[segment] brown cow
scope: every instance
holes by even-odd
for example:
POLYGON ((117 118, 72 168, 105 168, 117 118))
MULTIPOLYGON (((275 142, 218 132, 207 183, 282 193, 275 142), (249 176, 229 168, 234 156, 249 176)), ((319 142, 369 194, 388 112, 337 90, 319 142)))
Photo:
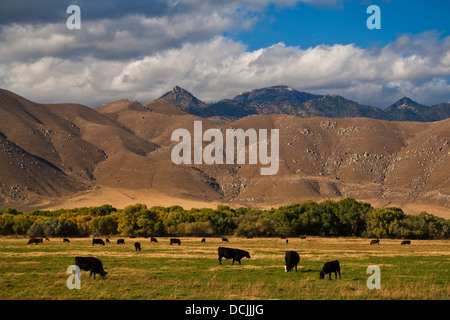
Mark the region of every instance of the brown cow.
POLYGON ((380 240, 378 239, 374 239, 376 240, 371 240, 370 245, 375 244, 380 244, 380 240))

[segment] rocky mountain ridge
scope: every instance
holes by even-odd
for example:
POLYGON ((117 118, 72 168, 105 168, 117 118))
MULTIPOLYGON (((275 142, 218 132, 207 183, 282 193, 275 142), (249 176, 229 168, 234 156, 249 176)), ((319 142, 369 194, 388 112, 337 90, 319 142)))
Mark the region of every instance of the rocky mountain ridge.
POLYGON ((450 117, 450 103, 437 104, 429 107, 418 103, 406 97, 399 100, 384 110, 379 108, 360 104, 338 95, 318 95, 299 91, 284 85, 256 89, 249 92, 244 92, 231 99, 224 99, 214 103, 208 104, 199 100, 186 90, 177 86, 171 91, 160 97, 175 104, 188 113, 207 118, 219 119, 223 122, 231 122, 249 115, 260 114, 287 114, 306 118, 315 116, 337 118, 349 118, 360 117, 393 121, 418 121, 427 122, 443 120, 450 117))

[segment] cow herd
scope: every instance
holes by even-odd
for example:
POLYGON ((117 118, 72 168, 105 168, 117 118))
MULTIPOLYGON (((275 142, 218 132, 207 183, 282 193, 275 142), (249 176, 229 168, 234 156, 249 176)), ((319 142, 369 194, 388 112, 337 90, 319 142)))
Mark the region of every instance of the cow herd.
MULTIPOLYGON (((75 257, 75 263, 81 270, 90 271, 90 278, 93 273, 95 278, 95 274, 99 274, 103 280, 108 272, 104 271, 102 263, 98 258, 92 257, 75 257)), ((222 259, 232 259, 232 266, 236 261, 240 264, 243 257, 251 258, 249 251, 234 248, 222 247, 218 247, 218 256, 219 264, 222 265, 222 259)), ((319 273, 319 278, 324 279, 325 275, 329 274, 329 280, 333 272, 336 280, 339 273, 339 279, 341 279, 340 265, 338 260, 324 262, 322 269, 319 273)), ((297 273, 297 267, 300 260, 300 255, 295 251, 290 250, 285 252, 285 272, 288 272, 294 269, 297 273)), ((35 244, 42 243, 44 239, 50 241, 47 237, 41 238, 33 237, 29 239, 28 244, 35 244)), ((105 246, 105 242, 103 239, 93 238, 92 243, 93 246, 97 244, 105 246)), ((177 238, 170 238, 169 243, 170 245, 174 244, 181 245, 181 240, 177 238)), ((141 244, 135 241, 134 245, 135 251, 141 251, 141 244)), ((380 239, 375 239, 370 241, 370 245, 375 244, 380 244, 380 239)), ((117 239, 116 244, 125 244, 125 239, 117 239)), ((401 245, 411 244, 410 240, 402 241, 401 245)), ((158 243, 158 239, 151 237, 150 242, 158 243)), ((71 243, 69 239, 63 237, 63 242, 71 243)), ((222 237, 222 242, 229 242, 227 238, 222 237)), ((201 243, 207 242, 205 238, 202 238, 201 243)), ((106 242, 110 244, 110 240, 106 238, 106 242)), ((288 243, 287 238, 285 243, 288 243)))

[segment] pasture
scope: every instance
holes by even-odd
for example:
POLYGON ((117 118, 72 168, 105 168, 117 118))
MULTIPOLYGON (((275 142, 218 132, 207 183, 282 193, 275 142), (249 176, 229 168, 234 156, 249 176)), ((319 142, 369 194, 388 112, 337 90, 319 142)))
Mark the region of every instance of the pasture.
POLYGON ((249 299, 280 299, 284 300, 299 299, 430 299, 447 300, 450 295, 450 240, 412 240, 410 245, 400 245, 401 240, 381 240, 380 244, 370 245, 370 239, 354 238, 331 238, 309 237, 305 239, 289 238, 289 242, 279 238, 247 238, 228 237, 230 243, 223 243, 220 238, 207 238, 203 244, 198 237, 181 237, 181 245, 169 245, 169 238, 158 237, 158 243, 151 243, 149 238, 125 238, 125 245, 116 244, 117 237, 111 238, 111 244, 92 246, 92 238, 71 238, 69 243, 63 242, 62 238, 53 238, 40 244, 27 244, 28 238, 1 237, 0 242, 0 299, 49 299, 53 300, 64 299, 88 300, 95 299, 155 299, 171 300, 210 299, 214 300, 249 299), (68 290, 66 283, 69 276, 66 272, 67 267, 74 264, 74 256, 93 256, 99 258, 108 274, 105 280, 89 278, 89 272, 81 270, 81 289, 68 290), (248 250, 252 259, 242 258, 242 264, 231 265, 231 260, 222 260, 223 265, 219 266, 217 250, 219 246, 248 250), (318 277, 324 261, 340 260, 342 280, 329 280, 327 275, 322 281, 318 277), (369 276, 366 272, 368 265, 378 265, 381 271, 381 289, 369 290, 365 284, 369 276), (284 272, 284 253, 288 250, 295 250, 301 255, 297 272, 284 272), (143 250, 136 252, 133 245, 138 240, 143 250))

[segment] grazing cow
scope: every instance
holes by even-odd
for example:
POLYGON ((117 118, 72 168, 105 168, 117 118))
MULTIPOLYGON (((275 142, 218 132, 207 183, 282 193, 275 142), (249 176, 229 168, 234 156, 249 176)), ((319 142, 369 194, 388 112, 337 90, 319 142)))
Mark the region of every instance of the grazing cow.
POLYGON ((335 272, 335 279, 337 279, 337 273, 339 273, 339 276, 341 280, 340 265, 338 260, 333 260, 335 261, 326 262, 320 272, 320 279, 324 279, 325 274, 329 274, 329 278, 331 281, 331 273, 335 272))
POLYGON ((95 237, 92 241, 93 246, 94 245, 97 244, 105 245, 105 242, 101 239, 95 239, 95 237))
POLYGON ((221 263, 222 258, 229 259, 233 259, 232 265, 234 265, 234 262, 237 261, 241 264, 240 260, 244 257, 250 258, 250 256, 249 252, 243 250, 230 248, 223 247, 219 247, 218 250, 219 263, 222 265, 222 261, 221 263))
POLYGON ((206 239, 204 238, 202 238, 201 243, 207 242, 206 241, 206 239))
POLYGON ((75 260, 75 264, 81 269, 86 271, 90 271, 90 278, 93 273, 94 275, 94 280, 95 278, 96 273, 100 274, 101 278, 104 279, 107 273, 103 270, 102 262, 98 259, 94 257, 76 257, 75 260))
POLYGON ((139 242, 135 242, 134 245, 136 251, 141 251, 141 244, 139 242))
POLYGON ((410 245, 411 244, 410 240, 406 240, 402 241, 401 245, 408 245, 406 244, 410 245))
POLYGON ((175 244, 181 245, 179 244, 181 244, 181 240, 180 239, 172 238, 170 240, 170 245, 175 244))
POLYGON ((30 244, 35 243, 33 244, 43 243, 43 239, 41 238, 32 238, 31 240, 30 238, 27 244, 30 244))
POLYGON ((370 245, 375 244, 380 244, 380 240, 378 239, 374 239, 376 240, 371 240, 370 245))
POLYGON ((222 238, 222 242, 229 242, 227 238, 223 237, 222 238))
POLYGON ((295 266, 295 270, 297 273, 297 266, 300 260, 300 258, 299 254, 295 251, 287 251, 285 254, 285 263, 286 261, 285 267, 285 271, 288 272, 292 270, 295 266))
POLYGON ((152 237, 151 238, 151 242, 155 242, 158 243, 158 240, 156 238, 152 237))
POLYGON ((118 239, 117 242, 117 244, 125 244, 124 239, 118 239))
POLYGON ((64 237, 63 242, 67 242, 70 243, 70 240, 66 238, 65 239, 64 237))
POLYGON ((110 242, 109 238, 106 238, 106 242, 109 243, 110 243, 110 242))

